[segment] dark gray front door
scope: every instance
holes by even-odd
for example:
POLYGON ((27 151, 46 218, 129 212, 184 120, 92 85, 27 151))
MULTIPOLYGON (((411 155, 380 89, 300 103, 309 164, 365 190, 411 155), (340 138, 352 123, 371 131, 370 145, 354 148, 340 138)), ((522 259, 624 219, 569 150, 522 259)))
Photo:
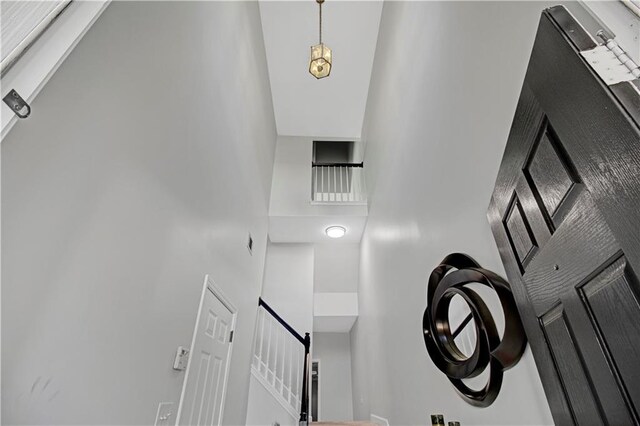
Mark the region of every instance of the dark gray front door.
POLYGON ((585 32, 561 6, 545 11, 542 15, 528 69, 489 209, 488 217, 514 292, 556 424, 600 424, 623 425, 639 423, 640 405, 640 184, 640 96, 638 80, 609 85, 590 68, 583 52, 596 47, 596 41, 585 32))

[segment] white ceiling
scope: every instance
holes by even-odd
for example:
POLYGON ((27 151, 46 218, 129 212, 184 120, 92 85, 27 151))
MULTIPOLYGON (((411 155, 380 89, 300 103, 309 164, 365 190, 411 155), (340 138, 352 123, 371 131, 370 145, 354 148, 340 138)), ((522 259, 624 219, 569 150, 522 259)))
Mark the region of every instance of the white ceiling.
MULTIPOLYGON (((269 237, 272 242, 277 243, 325 243, 330 242, 334 244, 343 243, 359 243, 363 234, 367 218, 366 214, 362 215, 350 214, 345 213, 344 215, 320 216, 269 216, 269 237), (330 239, 325 232, 326 228, 334 225, 340 225, 347 229, 345 236, 339 239, 330 239)), ((364 209, 366 213, 366 207, 364 209)))
POLYGON ((330 77, 317 81, 308 71, 310 46, 318 43, 318 4, 313 0, 291 1, 260 1, 260 10, 278 135, 287 135, 348 138, 360 138, 382 9, 382 1, 354 1, 326 0, 323 6, 323 42, 333 50, 333 64, 330 77))

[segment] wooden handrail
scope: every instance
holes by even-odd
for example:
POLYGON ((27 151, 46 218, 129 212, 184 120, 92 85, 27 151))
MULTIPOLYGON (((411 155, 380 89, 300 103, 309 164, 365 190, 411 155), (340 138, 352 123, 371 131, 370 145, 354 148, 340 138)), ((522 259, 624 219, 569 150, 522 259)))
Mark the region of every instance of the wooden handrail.
POLYGON ((291 334, 302 344, 305 345, 305 339, 279 315, 260 297, 258 305, 262 307, 287 330, 291 334))
POLYGON ((357 163, 320 163, 312 162, 312 167, 344 167, 359 168, 363 168, 363 162, 357 163))
POLYGON ((309 333, 305 333, 304 346, 305 344, 305 354, 303 374, 302 393, 301 408, 300 419, 299 424, 304 426, 308 425, 308 415, 309 393, 309 383, 310 361, 310 347, 311 341, 309 333))

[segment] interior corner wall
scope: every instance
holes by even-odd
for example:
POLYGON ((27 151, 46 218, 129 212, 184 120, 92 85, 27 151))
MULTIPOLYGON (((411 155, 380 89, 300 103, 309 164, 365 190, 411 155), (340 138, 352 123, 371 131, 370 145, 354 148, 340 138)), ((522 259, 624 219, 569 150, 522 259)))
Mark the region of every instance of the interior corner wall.
POLYGON ((270 204, 270 216, 284 216, 307 215, 314 211, 309 202, 311 194, 311 165, 313 153, 313 138, 288 136, 278 136, 276 148, 270 204))
POLYGON ((343 422, 353 420, 351 357, 350 338, 349 333, 316 333, 312 334, 313 348, 312 358, 320 361, 319 372, 319 419, 313 421, 328 422, 343 422))
POLYGON ((314 268, 314 246, 310 244, 275 243, 269 242, 267 250, 262 293, 262 298, 290 325, 300 334, 311 333, 313 328, 313 290, 314 268))
POLYGON ((463 252, 473 256, 482 266, 505 275, 486 217, 486 212, 526 69, 541 11, 551 4, 540 2, 385 2, 383 11, 363 131, 370 211, 361 249, 359 296, 359 317, 351 331, 354 417, 359 420, 368 420, 372 414, 387 418, 392 425, 428 424, 430 413, 443 413, 448 421, 457 420, 466 425, 552 425, 550 411, 529 348, 519 364, 505 373, 502 389, 496 401, 488 408, 477 408, 465 403, 427 355, 422 336, 422 315, 426 305, 426 286, 429 273, 450 252, 463 252))
POLYGON ((315 244, 314 257, 314 293, 321 293, 326 292, 331 293, 342 293, 357 292, 359 275, 360 243, 343 243, 336 241, 330 241, 332 242, 315 244))
POLYGON ((312 178, 313 137, 291 136, 278 136, 273 172, 273 182, 270 201, 270 216, 278 217, 303 216, 316 216, 331 215, 336 216, 345 215, 355 215, 359 216, 366 215, 366 206, 354 205, 315 205, 310 203, 312 178))
POLYGON ((276 134, 269 81, 265 73, 255 73, 267 68, 257 2, 112 2, 32 103, 31 118, 18 122, 2 143, 2 424, 153 424, 159 401, 179 401, 184 374, 171 368, 177 346, 190 344, 205 274, 209 275, 239 309, 223 424, 244 425, 257 301, 261 288, 267 237, 267 216, 276 134), (246 248, 249 231, 254 237, 253 257, 246 248))

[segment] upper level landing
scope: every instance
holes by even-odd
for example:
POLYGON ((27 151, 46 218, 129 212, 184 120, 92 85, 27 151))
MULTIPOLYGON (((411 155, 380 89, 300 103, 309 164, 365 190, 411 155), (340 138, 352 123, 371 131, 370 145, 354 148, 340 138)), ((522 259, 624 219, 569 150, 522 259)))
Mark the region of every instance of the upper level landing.
POLYGON ((269 234, 271 242, 282 243, 313 243, 324 242, 327 238, 325 231, 327 227, 337 225, 343 226, 347 231, 342 241, 349 242, 360 242, 368 213, 365 181, 362 143, 358 141, 319 140, 309 137, 279 136, 275 157, 269 215, 269 234))

